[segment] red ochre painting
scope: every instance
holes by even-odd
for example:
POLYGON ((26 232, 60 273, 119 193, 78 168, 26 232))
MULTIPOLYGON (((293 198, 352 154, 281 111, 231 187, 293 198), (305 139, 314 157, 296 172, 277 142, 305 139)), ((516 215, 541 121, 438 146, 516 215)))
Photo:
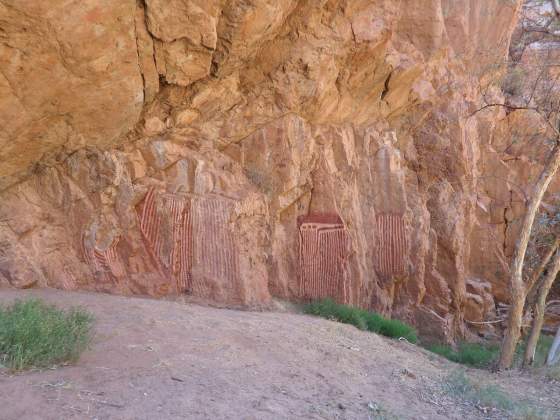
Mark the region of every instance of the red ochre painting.
POLYGON ((192 227, 190 201, 185 197, 179 197, 169 194, 158 194, 150 188, 138 213, 140 227, 146 246, 161 272, 175 280, 177 293, 187 292, 192 286, 191 274, 192 264, 192 227))
POLYGON ((126 271, 119 257, 117 250, 117 246, 120 238, 116 238, 106 250, 100 250, 94 247, 92 248, 86 246, 85 236, 82 241, 84 257, 87 263, 92 269, 92 270, 99 278, 102 283, 117 283, 118 279, 126 275, 126 271))
POLYGON ((332 298, 341 303, 350 303, 350 290, 346 270, 349 251, 349 236, 340 217, 335 214, 315 214, 298 217, 299 237, 299 292, 301 298, 309 299, 332 298))
POLYGON ((218 197, 188 197, 156 192, 152 188, 147 194, 138 211, 140 227, 146 245, 162 274, 175 280, 177 293, 186 293, 201 297, 209 297, 226 290, 237 289, 239 285, 238 257, 233 235, 227 224, 234 206, 231 200, 218 197))
POLYGON ((405 273, 406 269, 407 238, 406 235, 405 222, 403 216, 398 214, 385 213, 376 215, 376 223, 377 231, 376 244, 375 267, 378 274, 386 278, 405 273))
POLYGON ((193 236, 195 243, 193 257, 193 293, 197 296, 214 296, 216 287, 223 292, 228 289, 227 296, 240 295, 240 285, 238 255, 232 231, 228 226, 229 220, 233 210, 233 202, 225 199, 210 197, 197 197, 192 199, 193 217, 193 236))

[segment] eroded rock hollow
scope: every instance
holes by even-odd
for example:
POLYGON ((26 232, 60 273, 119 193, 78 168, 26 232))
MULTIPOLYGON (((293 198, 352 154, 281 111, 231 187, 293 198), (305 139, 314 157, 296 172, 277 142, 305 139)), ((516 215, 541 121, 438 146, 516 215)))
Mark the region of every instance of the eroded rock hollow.
MULTIPOLYGON (((450 340, 464 333, 464 320, 481 321, 494 315, 496 303, 506 301, 507 264, 515 241, 515 224, 509 214, 524 212, 517 188, 507 182, 517 175, 525 185, 527 173, 507 164, 500 147, 514 118, 496 120, 503 110, 472 115, 482 104, 481 83, 495 77, 506 57, 520 4, 512 0, 145 0, 47 0, 0 0, 0 244, 0 281, 16 287, 42 286, 158 296, 183 295, 228 305, 268 306, 272 297, 301 300, 328 296, 412 322, 423 331, 450 340)), ((525 169, 538 173, 539 164, 528 162, 525 169)), ((497 89, 484 93, 502 97, 497 89)))

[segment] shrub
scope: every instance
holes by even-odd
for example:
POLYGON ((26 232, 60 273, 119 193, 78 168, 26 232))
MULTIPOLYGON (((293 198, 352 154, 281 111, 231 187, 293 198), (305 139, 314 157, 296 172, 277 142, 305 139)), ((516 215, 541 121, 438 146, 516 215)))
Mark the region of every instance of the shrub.
POLYGON ((439 355, 449 360, 458 363, 458 357, 457 353, 451 346, 443 344, 431 344, 424 347, 429 351, 439 355))
MULTIPOLYGON (((498 359, 500 350, 499 345, 495 344, 461 343, 458 348, 458 350, 454 350, 450 345, 438 344, 426 346, 427 350, 440 355, 454 362, 480 368, 488 368, 498 359)), ((535 367, 543 366, 553 338, 542 334, 538 342, 535 357, 535 367)), ((521 366, 526 343, 524 342, 517 347, 515 357, 515 365, 521 366)))
POLYGON ((32 367, 47 367, 68 362, 76 361, 83 350, 87 348, 91 341, 93 318, 88 312, 76 308, 65 311, 58 309, 39 300, 33 299, 24 301, 18 301, 8 306, 0 307, 0 364, 15 370, 20 370, 32 367))
POLYGON ((499 347, 496 345, 492 345, 473 343, 461 343, 459 346, 457 351, 447 345, 438 344, 425 347, 432 352, 440 355, 454 362, 480 368, 485 368, 491 366, 497 359, 499 352, 499 347))
POLYGON ((324 299, 322 300, 313 302, 305 306, 304 311, 309 314, 322 317, 328 319, 339 322, 353 325, 359 329, 363 330, 367 330, 368 326, 361 310, 344 305, 336 304, 332 299, 324 299))
POLYGON ((380 333, 383 335, 394 338, 398 338, 402 337, 406 339, 412 343, 416 343, 418 339, 416 332, 412 327, 398 320, 390 319, 384 319, 381 323, 380 329, 380 333))
POLYGON ((400 321, 396 320, 387 319, 378 314, 354 307, 346 305, 338 304, 331 299, 322 299, 306 305, 305 312, 309 314, 344 323, 353 325, 362 330, 366 330, 393 338, 398 338, 402 337, 413 343, 417 343, 417 335, 415 330, 410 326, 400 321))

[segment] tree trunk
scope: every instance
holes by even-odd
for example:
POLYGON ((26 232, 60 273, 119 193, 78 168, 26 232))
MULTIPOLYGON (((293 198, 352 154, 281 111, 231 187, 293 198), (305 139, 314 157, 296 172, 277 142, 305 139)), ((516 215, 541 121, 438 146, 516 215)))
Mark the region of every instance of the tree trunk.
POLYGON ((560 325, 556 334, 552 345, 549 352, 547 359, 547 366, 553 366, 559 359, 560 361, 560 325))
POLYGON ((540 285, 537 284, 539 279, 544 271, 549 262, 554 255, 556 251, 560 246, 560 235, 557 236, 545 255, 541 261, 538 267, 534 269, 526 283, 527 296, 528 306, 532 306, 537 295, 540 285))
POLYGON ((560 269, 560 252, 557 252, 545 278, 538 292, 538 298, 535 307, 531 331, 525 351, 524 357, 523 366, 527 367, 533 364, 536 350, 543 324, 546 306, 546 299, 560 269))
POLYGON ((525 286, 523 280, 523 267, 527 248, 533 223, 542 199, 560 164, 560 146, 557 141, 552 152, 544 167, 534 188, 529 201, 526 213, 524 217, 520 236, 515 249, 512 266, 512 270, 510 283, 511 291, 511 305, 506 328, 502 344, 500 357, 497 368, 500 370, 510 368, 513 362, 516 347, 520 336, 523 312, 526 296, 525 286))
POLYGON ((550 260, 556 251, 560 246, 560 235, 558 235, 555 240, 549 248, 546 254, 541 261, 538 267, 534 269, 526 283, 526 296, 524 308, 524 319, 530 315, 530 312, 535 305, 538 294, 544 280, 540 278, 550 260))

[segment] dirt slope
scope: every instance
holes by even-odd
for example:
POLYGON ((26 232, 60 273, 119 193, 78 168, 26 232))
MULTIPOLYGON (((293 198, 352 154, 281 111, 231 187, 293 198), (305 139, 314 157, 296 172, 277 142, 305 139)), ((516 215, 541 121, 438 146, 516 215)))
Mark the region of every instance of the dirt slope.
MULTIPOLYGON (((481 411, 445 397, 439 390, 443 378, 456 367, 405 342, 393 341, 334 322, 290 313, 258 313, 219 309, 173 302, 95 294, 44 290, 23 291, 0 290, 0 304, 17 298, 35 296, 62 306, 81 305, 94 313, 97 319, 95 343, 75 366, 11 376, 6 371, 0 374, 0 420, 67 419, 280 419, 286 418, 357 419, 379 418, 382 413, 406 419, 484 418, 481 411)), ((474 371, 470 375, 489 381, 496 381, 513 392, 522 388, 535 395, 541 386, 535 378, 510 375, 498 377, 474 371)), ((544 406, 560 405, 560 386, 556 385, 542 402, 544 406)))

